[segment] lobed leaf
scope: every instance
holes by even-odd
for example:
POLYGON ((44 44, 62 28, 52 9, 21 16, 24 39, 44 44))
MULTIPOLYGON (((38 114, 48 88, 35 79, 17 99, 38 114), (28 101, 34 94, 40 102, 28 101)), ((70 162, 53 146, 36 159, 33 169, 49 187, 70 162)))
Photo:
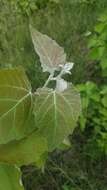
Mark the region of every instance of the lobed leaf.
POLYGON ((32 39, 34 46, 35 50, 37 53, 39 55, 42 66, 44 72, 47 71, 51 73, 52 72, 56 70, 58 70, 60 65, 64 65, 66 62, 66 54, 64 53, 64 49, 61 47, 53 40, 46 35, 43 34, 39 32, 32 27, 30 25, 30 28, 32 39))
POLYGON ((69 88, 62 92, 59 91, 46 88, 44 89, 38 89, 37 94, 36 92, 35 96, 34 113, 36 126, 38 126, 40 134, 47 139, 48 143, 48 146, 50 151, 57 147, 58 145, 62 143, 62 142, 67 136, 73 132, 73 130, 75 127, 78 117, 80 113, 80 97, 78 93, 72 85, 68 87, 69 88))
POLYGON ((0 72, 0 144, 4 144, 12 140, 19 139, 20 139, 30 132, 32 131, 33 125, 31 128, 31 124, 28 123, 32 121, 33 121, 32 118, 32 112, 31 114, 32 108, 32 101, 31 86, 22 68, 16 68, 14 69, 1 69, 0 72))

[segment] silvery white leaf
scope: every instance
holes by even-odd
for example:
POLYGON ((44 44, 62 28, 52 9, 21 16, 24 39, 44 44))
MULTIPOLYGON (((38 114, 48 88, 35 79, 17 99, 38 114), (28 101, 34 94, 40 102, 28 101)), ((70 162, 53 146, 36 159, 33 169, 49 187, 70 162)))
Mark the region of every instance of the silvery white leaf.
POLYGON ((32 39, 34 46, 34 48, 36 52, 39 56, 40 57, 41 65, 43 69, 44 72, 47 71, 50 73, 54 72, 55 70, 59 70, 60 65, 64 65, 66 62, 66 54, 64 53, 64 49, 58 45, 55 41, 48 37, 48 36, 41 33, 36 30, 31 26, 30 27, 30 28, 32 39))
POLYGON ((56 90, 60 92, 62 92, 67 89, 68 85, 68 84, 65 80, 60 78, 61 79, 57 79, 56 82, 56 90))
POLYGON ((69 62, 65 64, 64 67, 66 70, 71 70, 73 67, 74 63, 73 62, 69 62))
POLYGON ((73 67, 74 63, 70 62, 66 63, 63 67, 63 72, 66 73, 70 73, 70 71, 73 67))

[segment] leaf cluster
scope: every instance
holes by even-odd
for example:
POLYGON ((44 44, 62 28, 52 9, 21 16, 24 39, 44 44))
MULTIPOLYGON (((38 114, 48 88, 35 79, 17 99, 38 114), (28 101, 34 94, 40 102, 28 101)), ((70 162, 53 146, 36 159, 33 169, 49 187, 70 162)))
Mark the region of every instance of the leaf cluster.
POLYGON ((46 158, 48 153, 61 146, 61 144, 66 144, 68 135, 72 133, 76 125, 81 109, 80 97, 79 94, 72 84, 65 81, 62 77, 66 74, 71 74, 70 70, 72 69, 74 63, 66 63, 66 55, 63 48, 59 46, 56 42, 47 36, 37 31, 30 25, 31 34, 35 50, 37 53, 39 55, 43 72, 48 72, 49 76, 42 88, 38 88, 35 92, 32 92, 32 88, 30 83, 22 67, 0 69, 0 74, 0 153, 0 162, 3 163, 19 167, 23 165, 27 165, 33 163, 39 167, 43 167, 46 158), (48 86, 51 81, 55 81, 55 88, 49 88, 48 86), (59 74, 55 75, 56 70, 59 74))
POLYGON ((102 70, 102 77, 107 77, 107 53, 106 55, 107 49, 107 11, 106 11, 99 17, 98 22, 94 28, 94 32, 93 33, 89 38, 89 42, 88 47, 90 48, 90 52, 89 56, 91 59, 96 61, 99 62, 101 70, 102 70))

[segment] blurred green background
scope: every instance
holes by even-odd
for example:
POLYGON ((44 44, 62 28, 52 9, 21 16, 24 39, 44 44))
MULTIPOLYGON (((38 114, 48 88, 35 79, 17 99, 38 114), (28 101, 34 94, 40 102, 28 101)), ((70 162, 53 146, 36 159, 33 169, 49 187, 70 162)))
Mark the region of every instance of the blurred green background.
POLYGON ((34 50, 29 30, 29 24, 31 24, 41 32, 46 34, 57 41, 62 46, 63 46, 67 55, 67 60, 75 63, 71 77, 67 77, 68 80, 73 82, 77 87, 81 94, 82 104, 83 109, 76 129, 72 137, 70 137, 71 147, 65 151, 56 151, 51 155, 49 156, 44 173, 33 166, 22 167, 23 175, 23 180, 26 190, 96 190, 107 190, 107 85, 107 58, 106 54, 107 46, 107 0, 0 0, 0 67, 14 67, 20 65, 24 67, 29 78, 32 84, 33 90, 43 85, 43 84, 48 74, 42 72, 39 59, 34 50))

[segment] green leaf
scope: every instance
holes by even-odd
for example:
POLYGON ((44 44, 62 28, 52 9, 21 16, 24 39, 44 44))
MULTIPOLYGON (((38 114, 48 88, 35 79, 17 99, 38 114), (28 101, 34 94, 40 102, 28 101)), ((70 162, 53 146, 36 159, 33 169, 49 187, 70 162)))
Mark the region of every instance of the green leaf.
POLYGON ((86 122, 87 120, 85 115, 82 114, 81 113, 79 122, 81 130, 84 131, 84 130, 86 126, 86 122))
POLYGON ((31 33, 32 39, 34 46, 35 50, 37 53, 39 55, 42 66, 44 72, 47 71, 51 73, 56 70, 59 70, 59 66, 62 65, 64 65, 66 62, 66 54, 64 53, 64 49, 61 47, 53 40, 46 35, 42 34, 36 30, 32 27, 30 26, 31 33))
POLYGON ((84 84, 78 84, 77 86, 76 84, 76 89, 77 87, 78 91, 82 93, 82 92, 86 91, 86 85, 84 84))
POLYGON ((94 90, 97 90, 97 87, 95 83, 88 81, 87 81, 85 85, 86 87, 86 91, 88 95, 92 94, 93 89, 94 90))
POLYGON ((107 118, 107 108, 103 107, 105 108, 101 108, 99 111, 99 113, 103 115, 103 116, 107 118))
POLYGON ((45 138, 41 137, 41 135, 35 131, 31 135, 24 139, 19 140, 21 141, 15 141, 9 142, 9 143, 4 145, 0 145, 0 162, 6 163, 9 164, 13 164, 18 166, 27 165, 33 163, 38 163, 38 162, 44 153, 47 152, 47 142, 45 138))
POLYGON ((0 72, 0 144, 3 144, 15 139, 20 139, 30 132, 31 132, 32 129, 31 124, 29 126, 29 122, 31 122, 32 101, 31 86, 22 68, 17 68, 13 69, 1 69, 0 72))
POLYGON ((99 56, 99 48, 97 47, 94 48, 93 47, 89 53, 89 58, 93 59, 94 60, 99 60, 100 59, 99 56))
POLYGON ((105 70, 107 69, 107 57, 103 57, 100 64, 101 64, 102 69, 105 70))
POLYGON ((57 91, 52 89, 44 88, 46 89, 38 89, 37 93, 35 95, 35 103, 34 108, 35 124, 38 126, 41 136, 43 136, 47 139, 48 143, 48 146, 50 151, 57 147, 58 147, 59 143, 60 145, 64 139, 70 134, 72 134, 73 130, 75 127, 78 117, 80 113, 80 97, 78 93, 72 85, 68 87, 69 88, 62 92, 57 91))
POLYGON ((82 101, 82 107, 84 110, 88 110, 87 109, 89 105, 89 97, 85 96, 87 97, 82 97, 81 103, 82 101))
POLYGON ((23 186, 21 184, 21 179, 20 179, 21 177, 20 170, 19 170, 13 166, 6 165, 4 164, 0 164, 0 190, 24 190, 23 186))
POLYGON ((88 44, 88 48, 96 47, 98 43, 98 38, 95 34, 94 36, 90 36, 92 37, 90 38, 88 44))
POLYGON ((102 22, 106 22, 107 20, 107 12, 104 12, 100 17, 98 20, 102 22))
POLYGON ((105 23, 100 23, 96 25, 95 28, 95 32, 101 33, 103 31, 105 27, 105 23))
POLYGON ((107 94, 102 98, 102 102, 103 106, 107 108, 107 94))
POLYGON ((104 95, 107 94, 107 86, 105 85, 104 84, 100 93, 104 95))

